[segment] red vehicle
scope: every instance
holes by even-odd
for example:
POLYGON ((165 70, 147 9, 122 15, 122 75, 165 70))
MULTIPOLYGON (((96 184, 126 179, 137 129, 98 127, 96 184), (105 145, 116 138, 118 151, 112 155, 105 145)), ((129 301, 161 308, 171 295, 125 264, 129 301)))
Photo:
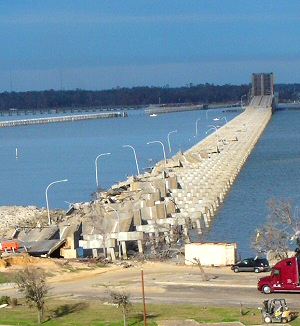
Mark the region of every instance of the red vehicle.
POLYGON ((1 243, 0 244, 0 250, 6 251, 7 249, 7 251, 16 250, 18 249, 18 242, 3 242, 1 243))
POLYGON ((258 279, 258 283, 257 286, 258 290, 266 294, 273 292, 300 292, 299 276, 300 268, 300 257, 296 256, 282 260, 275 264, 271 271, 270 275, 258 279))

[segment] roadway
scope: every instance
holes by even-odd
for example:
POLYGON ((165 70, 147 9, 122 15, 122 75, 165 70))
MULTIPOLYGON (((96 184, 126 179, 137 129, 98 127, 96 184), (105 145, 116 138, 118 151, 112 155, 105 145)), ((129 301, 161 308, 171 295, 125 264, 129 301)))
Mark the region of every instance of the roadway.
MULTIPOLYGON (((146 303, 165 304, 187 304, 203 306, 226 306, 241 307, 255 308, 262 305, 263 300, 282 297, 286 299, 289 306, 293 311, 299 309, 299 294, 295 293, 274 294, 266 295, 258 291, 256 287, 258 277, 266 275, 269 273, 235 273, 228 267, 203 267, 208 280, 202 281, 200 269, 196 266, 177 265, 168 263, 153 263, 149 262, 145 264, 135 263, 129 268, 125 268, 121 265, 114 265, 108 268, 99 268, 90 272, 68 273, 63 279, 49 278, 51 288, 50 295, 54 298, 64 298, 70 300, 103 300, 107 295, 107 287, 113 290, 129 294, 132 303, 142 302, 142 277, 141 268, 143 268, 145 296, 146 303)), ((7 295, 17 298, 20 294, 16 292, 16 288, 10 287, 0 287, 0 295, 7 295)))

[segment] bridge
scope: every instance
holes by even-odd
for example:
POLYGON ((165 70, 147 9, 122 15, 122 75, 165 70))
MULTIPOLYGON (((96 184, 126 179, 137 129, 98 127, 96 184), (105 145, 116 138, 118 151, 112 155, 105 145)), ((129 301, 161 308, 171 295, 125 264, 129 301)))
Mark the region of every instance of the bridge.
POLYGON ((93 119, 107 118, 118 117, 123 117, 127 115, 125 113, 117 112, 107 112, 105 113, 88 114, 74 115, 62 116, 50 117, 42 118, 22 119, 14 120, 0 121, 0 127, 24 126, 27 125, 43 124, 47 123, 64 122, 69 122, 82 120, 93 119))
POLYGON ((115 184, 107 191, 97 193, 97 198, 93 203, 73 204, 73 214, 79 216, 84 212, 86 217, 97 209, 100 213, 98 217, 110 222, 105 234, 113 241, 103 241, 103 235, 93 234, 93 225, 86 223, 83 227, 83 240, 80 240, 80 246, 89 250, 105 246, 108 253, 114 260, 117 251, 123 258, 127 258, 126 243, 136 241, 140 252, 143 253, 143 242, 147 239, 152 245, 152 250, 158 248, 161 242, 170 243, 177 241, 176 234, 178 227, 182 232, 186 242, 190 241, 191 230, 201 235, 204 229, 209 227, 215 214, 224 200, 228 192, 271 118, 275 106, 272 89, 273 85, 269 83, 273 76, 261 74, 255 77, 258 83, 255 87, 250 103, 239 115, 221 127, 213 126, 212 131, 207 137, 185 152, 180 152, 169 159, 158 162, 150 172, 129 177, 126 181, 115 184))
POLYGON ((273 74, 253 74, 252 93, 253 95, 249 104, 242 113, 228 123, 219 128, 215 128, 214 132, 190 149, 176 158, 180 160, 180 166, 169 169, 169 175, 175 177, 178 187, 170 188, 170 195, 175 203, 178 210, 173 216, 181 220, 187 233, 188 230, 184 220, 189 218, 201 235, 203 227, 209 227, 211 220, 223 201, 228 191, 233 184, 236 177, 249 156, 268 123, 277 104, 274 96, 273 87, 273 74))
POLYGON ((82 209, 86 215, 92 214, 95 209, 102 210, 102 218, 110 222, 110 229, 107 233, 111 239, 118 239, 119 249, 114 240, 104 244, 100 234, 93 234, 92 225, 86 224, 83 228, 83 238, 80 242, 80 246, 86 249, 102 248, 105 244, 112 258, 115 259, 115 251, 121 251, 123 257, 127 258, 126 247, 126 241, 136 241, 140 252, 143 252, 143 242, 146 237, 153 242, 153 248, 155 248, 162 237, 167 244, 175 240, 174 231, 178 226, 183 230, 184 236, 188 242, 192 228, 201 235, 204 228, 208 228, 215 214, 224 200, 227 193, 234 183, 235 179, 240 171, 271 118, 273 109, 270 97, 254 98, 249 104, 258 106, 249 106, 239 115, 221 127, 215 127, 212 133, 187 151, 178 153, 171 158, 157 163, 153 168, 152 172, 129 177, 126 181, 115 184, 107 191, 98 193, 98 198, 91 204, 75 204, 73 214, 80 216, 82 209), (268 107, 263 106, 269 103, 268 107))
MULTIPOLYGON (((156 249, 163 240, 166 244, 178 241, 175 233, 178 227, 182 230, 186 241, 189 242, 192 229, 202 235, 203 228, 208 228, 215 214, 224 200, 228 192, 271 118, 274 107, 274 99, 273 94, 263 94, 254 94, 249 104, 242 113, 221 127, 213 126, 212 131, 207 137, 185 152, 179 152, 170 159, 158 162, 150 172, 129 177, 126 181, 115 184, 108 191, 98 192, 97 197, 92 203, 73 203, 70 220, 80 221, 85 216, 82 229, 83 240, 79 240, 79 246, 96 254, 98 248, 105 248, 112 259, 116 259, 115 250, 122 258, 127 258, 127 242, 135 241, 138 245, 139 251, 143 253, 143 243, 147 238, 152 244, 152 249, 156 249), (88 218, 95 216, 96 210, 98 220, 104 219, 106 228, 103 234, 94 234, 94 221, 88 222, 88 218)), ((76 249, 65 249, 64 253, 66 258, 76 255, 76 249)))
POLYGON ((262 96, 254 96, 251 100, 249 107, 258 108, 265 108, 272 107, 272 104, 273 100, 272 96, 266 95, 262 96))
POLYGON ((176 217, 189 217, 197 226, 200 235, 204 226, 209 227, 211 220, 223 201, 228 191, 233 184, 235 179, 267 125, 272 115, 272 108, 247 107, 244 112, 231 121, 215 131, 203 140, 183 154, 180 160, 182 167, 171 168, 169 174, 177 178, 178 188, 171 189, 171 195, 176 203, 180 213, 176 213, 176 217))

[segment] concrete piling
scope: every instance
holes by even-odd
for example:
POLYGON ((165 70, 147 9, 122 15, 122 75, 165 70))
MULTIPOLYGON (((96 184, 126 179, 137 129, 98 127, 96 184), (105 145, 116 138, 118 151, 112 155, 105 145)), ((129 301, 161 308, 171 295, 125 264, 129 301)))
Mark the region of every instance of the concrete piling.
POLYGON ((184 153, 180 152, 169 159, 167 165, 162 161, 157 163, 153 169, 152 173, 146 173, 130 179, 126 182, 115 185, 115 189, 127 188, 130 196, 123 195, 121 200, 117 195, 109 200, 109 206, 113 205, 119 212, 126 208, 124 215, 128 220, 132 219, 132 223, 123 224, 120 222, 122 238, 122 251, 126 256, 126 241, 136 240, 140 253, 147 237, 152 245, 150 250, 156 250, 163 236, 165 243, 170 243, 176 239, 173 227, 181 227, 182 235, 187 239, 191 238, 189 232, 193 227, 200 236, 204 228, 208 228, 221 204, 226 199, 226 194, 232 185, 270 119, 272 114, 272 108, 248 108, 240 115, 224 125, 184 153), (129 201, 121 205, 123 199, 129 201))

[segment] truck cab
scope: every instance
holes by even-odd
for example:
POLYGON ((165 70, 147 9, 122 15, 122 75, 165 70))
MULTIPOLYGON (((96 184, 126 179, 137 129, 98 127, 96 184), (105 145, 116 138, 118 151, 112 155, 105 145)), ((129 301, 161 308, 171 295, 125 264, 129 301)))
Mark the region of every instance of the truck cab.
POLYGON ((282 260, 275 264, 271 271, 270 275, 258 279, 258 283, 257 286, 258 290, 266 294, 273 292, 300 292, 299 275, 299 269, 300 260, 297 256, 282 260))

